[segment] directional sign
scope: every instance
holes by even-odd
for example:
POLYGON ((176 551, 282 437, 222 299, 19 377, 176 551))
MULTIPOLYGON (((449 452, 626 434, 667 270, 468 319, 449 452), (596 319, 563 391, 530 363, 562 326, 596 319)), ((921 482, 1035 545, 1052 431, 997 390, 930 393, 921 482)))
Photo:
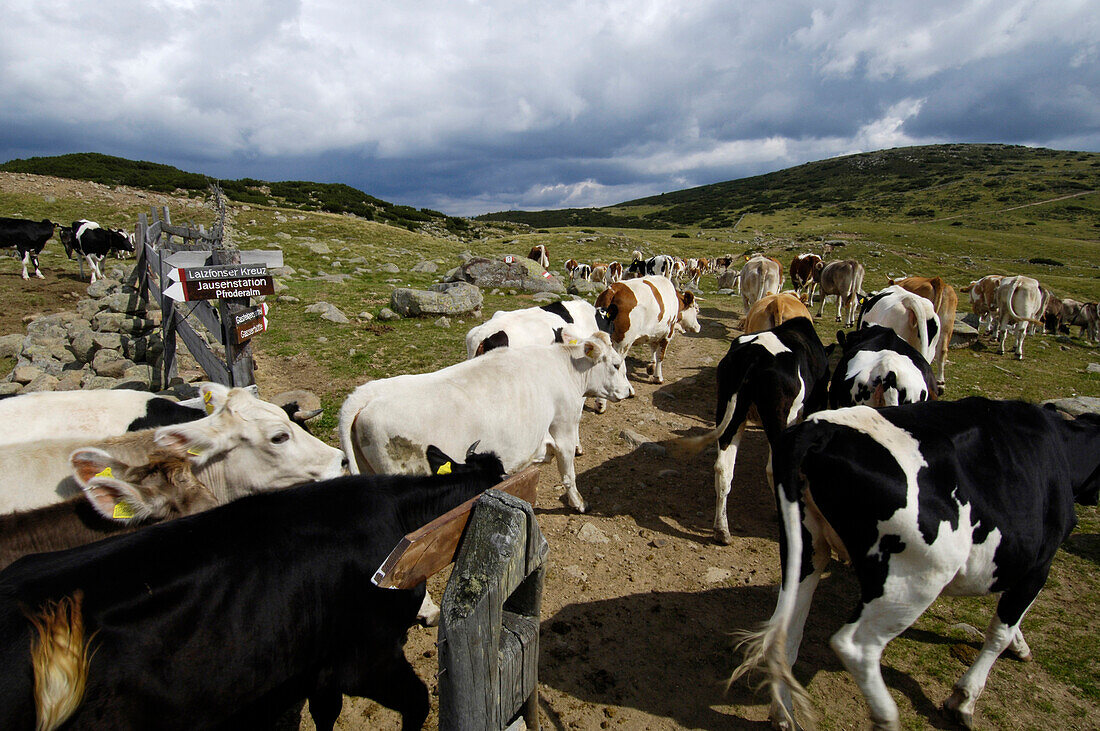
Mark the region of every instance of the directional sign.
POLYGON ((172 283, 164 291, 165 295, 177 301, 188 301, 243 298, 270 294, 274 294, 274 282, 265 265, 227 265, 188 268, 180 267, 169 270, 168 278, 172 283))
POLYGON ((233 323, 237 345, 242 344, 255 335, 266 330, 269 322, 267 318, 268 306, 265 302, 257 306, 233 315, 233 323))

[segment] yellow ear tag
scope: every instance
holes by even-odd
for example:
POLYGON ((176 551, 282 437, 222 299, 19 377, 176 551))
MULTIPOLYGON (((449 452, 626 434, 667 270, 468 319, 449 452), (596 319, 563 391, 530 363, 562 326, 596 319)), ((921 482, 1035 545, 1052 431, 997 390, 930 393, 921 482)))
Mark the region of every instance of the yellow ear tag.
POLYGON ((115 519, 130 519, 135 517, 132 507, 128 504, 121 501, 114 506, 112 517, 115 519))
POLYGON ((195 456, 200 456, 201 454, 201 450, 198 450, 194 448, 191 448, 187 450, 187 454, 189 454, 195 456))
POLYGON ((436 474, 439 475, 444 475, 451 474, 452 470, 452 464, 448 461, 439 467, 436 474))
POLYGON ((571 345, 575 345, 578 343, 577 339, 571 339, 568 344, 571 345))
POLYGON ((93 477, 102 477, 113 478, 112 468, 108 466, 103 470, 95 475, 93 477))
POLYGON ((203 394, 203 398, 205 405, 205 409, 208 415, 213 414, 214 410, 212 403, 212 393, 208 391, 203 394))

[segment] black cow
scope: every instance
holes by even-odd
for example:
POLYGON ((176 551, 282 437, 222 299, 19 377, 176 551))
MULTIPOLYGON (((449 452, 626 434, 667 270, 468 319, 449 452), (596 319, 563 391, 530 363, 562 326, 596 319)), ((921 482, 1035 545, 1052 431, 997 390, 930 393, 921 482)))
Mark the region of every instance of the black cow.
POLYGON ((28 263, 33 264, 35 277, 44 278, 44 274, 40 273, 38 256, 59 226, 46 218, 39 222, 16 218, 0 217, 0 248, 14 248, 22 262, 22 279, 29 279, 28 270, 28 263))
POLYGON ((829 390, 829 408, 836 408, 863 404, 875 407, 890 406, 927 400, 936 396, 936 381, 931 367, 918 350, 903 340, 892 329, 877 325, 871 325, 847 334, 841 331, 837 333, 837 340, 843 353, 835 368, 829 390))
POLYGON ((645 260, 638 258, 634 259, 624 274, 624 278, 628 279, 641 277, 649 275, 659 275, 671 279, 674 265, 673 258, 668 255, 658 255, 645 260))
MULTIPOLYGON (((66 551, 23 557, 0 574, 0 729, 32 728, 36 722, 35 677, 53 672, 50 696, 63 705, 73 684, 86 679, 86 690, 67 721, 40 708, 38 713, 70 728, 236 728, 260 726, 306 697, 317 729, 331 729, 342 707, 342 694, 365 696, 402 713, 404 729, 420 728, 429 710, 428 691, 403 654, 402 645, 424 595, 423 585, 413 590, 379 589, 370 579, 402 536, 500 481, 504 469, 494 454, 469 454, 466 465, 454 465, 451 474, 427 476, 354 476, 249 496, 219 508, 66 551), (65 676, 54 663, 67 664, 73 675, 65 676)), ((432 447, 435 463, 450 460, 432 447)))
POLYGON ((774 444, 783 429, 808 415, 826 407, 829 379, 828 356, 834 346, 823 347, 810 319, 799 317, 784 322, 770 330, 741 336, 734 340, 717 369, 717 398, 716 428, 704 435, 680 440, 674 447, 680 456, 690 456, 718 438, 718 454, 715 466, 716 509, 714 523, 716 541, 727 544, 731 542, 726 513, 726 502, 731 486, 738 448, 753 406, 770 444, 774 444))
MULTIPOLYGON (((134 244, 129 235, 119 230, 102 228, 97 222, 86 220, 72 222, 68 231, 63 230, 61 238, 66 250, 67 255, 71 258, 74 253, 87 259, 91 270, 89 283, 94 283, 97 277, 104 278, 99 265, 110 252, 134 252, 134 244)), ((83 276, 83 265, 81 260, 81 276, 83 276)))
POLYGON ((953 402, 931 401, 878 410, 862 406, 818 413, 785 432, 773 447, 774 484, 779 511, 782 582, 776 611, 760 631, 749 635, 747 659, 734 673, 735 679, 760 662, 766 663, 773 700, 772 720, 794 725, 793 712, 806 710, 806 693, 791 673, 814 590, 833 550, 850 561, 860 584, 860 599, 851 620, 833 636, 830 643, 863 692, 876 728, 898 728, 898 711, 882 678, 879 659, 886 644, 911 625, 942 592, 954 595, 1001 594, 979 656, 944 704, 945 712, 968 727, 992 664, 1005 648, 1028 660, 1031 652, 1021 633, 1020 622, 1046 580, 1055 552, 1076 525, 1075 502, 1095 506, 1100 488, 1100 415, 1088 414, 1069 421, 1055 411, 1021 402, 969 398, 953 402))

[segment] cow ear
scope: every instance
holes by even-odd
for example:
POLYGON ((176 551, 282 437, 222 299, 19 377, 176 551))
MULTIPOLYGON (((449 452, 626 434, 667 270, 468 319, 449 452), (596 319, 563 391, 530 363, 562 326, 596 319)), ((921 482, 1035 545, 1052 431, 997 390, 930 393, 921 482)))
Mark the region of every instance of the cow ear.
POLYGON ((224 408, 229 396, 230 390, 229 388, 220 384, 212 382, 204 382, 199 387, 199 392, 202 399, 205 410, 208 415, 214 414, 224 408))
POLYGON ((221 444, 219 440, 211 435, 206 427, 199 421, 158 428, 154 434, 154 443, 158 446, 184 457, 195 467, 203 465, 213 456, 224 451, 227 447, 221 444))
POLYGON ((598 361, 604 353, 605 349, 599 339, 595 338, 590 338, 582 343, 584 355, 592 361, 598 361))
POLYGON ((836 334, 836 340, 843 350, 845 339, 845 334, 843 330, 838 330, 836 334))
POLYGON ((70 458, 74 476, 83 491, 84 496, 96 511, 105 518, 127 524, 139 523, 150 518, 164 516, 166 504, 163 500, 146 496, 135 486, 121 478, 128 467, 101 450, 90 448, 74 452, 70 458))
POLYGON ((690 291, 683 291, 683 299, 685 307, 690 307, 694 301, 694 294, 690 291))

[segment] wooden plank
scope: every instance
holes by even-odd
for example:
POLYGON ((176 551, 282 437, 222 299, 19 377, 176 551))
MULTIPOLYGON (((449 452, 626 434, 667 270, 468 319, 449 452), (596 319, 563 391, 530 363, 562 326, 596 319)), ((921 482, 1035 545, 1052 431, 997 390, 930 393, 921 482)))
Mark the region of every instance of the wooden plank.
POLYGON ((193 316, 216 338, 221 342, 222 332, 222 326, 215 309, 209 302, 200 302, 198 303, 189 303, 179 306, 179 310, 186 310, 188 314, 193 316))
POLYGON ((224 363, 213 354, 205 342, 184 318, 181 312, 177 308, 173 317, 176 331, 194 358, 203 369, 210 380, 228 386, 232 385, 229 371, 224 363))
MULTIPOLYGON (((454 561, 455 553, 470 516, 471 509, 478 498, 475 497, 404 537, 386 559, 373 577, 372 582, 382 588, 409 589, 416 586, 454 561)), ((497 489, 520 498, 533 505, 537 495, 538 471, 536 467, 530 467, 496 485, 497 489)))

